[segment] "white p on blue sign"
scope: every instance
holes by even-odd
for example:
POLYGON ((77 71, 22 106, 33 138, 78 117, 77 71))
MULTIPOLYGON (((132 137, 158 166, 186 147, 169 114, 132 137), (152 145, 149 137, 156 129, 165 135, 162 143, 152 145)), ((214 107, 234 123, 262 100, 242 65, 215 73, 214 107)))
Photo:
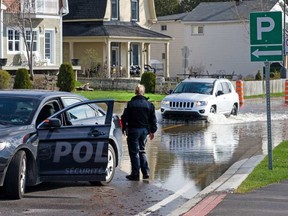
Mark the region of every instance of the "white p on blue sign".
POLYGON ((250 41, 251 61, 282 61, 283 57, 282 50, 283 43, 282 34, 282 12, 278 11, 273 12, 260 12, 250 13, 250 41))

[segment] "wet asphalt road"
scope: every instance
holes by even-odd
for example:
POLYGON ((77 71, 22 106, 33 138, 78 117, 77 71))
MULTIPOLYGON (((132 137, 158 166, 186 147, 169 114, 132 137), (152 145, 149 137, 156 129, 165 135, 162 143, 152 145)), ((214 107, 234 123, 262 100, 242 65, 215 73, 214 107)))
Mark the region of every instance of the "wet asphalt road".
MULTIPOLYGON (((147 145, 147 153, 151 171, 149 180, 141 180, 137 182, 126 181, 125 177, 130 169, 130 165, 125 138, 123 136, 124 152, 121 164, 117 170, 115 177, 111 184, 105 187, 95 187, 86 182, 76 183, 45 183, 29 188, 23 200, 6 200, 0 195, 0 215, 64 215, 160 215, 166 215, 182 205, 215 180, 235 162, 252 155, 265 154, 267 147, 267 129, 265 99, 254 99, 246 101, 244 107, 242 107, 238 116, 227 119, 222 116, 211 116, 209 124, 183 121, 163 121, 158 110, 157 115, 159 128, 154 140, 147 145)), ((280 100, 271 100, 272 110, 272 124, 273 144, 275 145, 287 138, 288 118, 287 106, 280 100)), ((123 108, 123 103, 116 106, 115 112, 119 114, 123 108)))

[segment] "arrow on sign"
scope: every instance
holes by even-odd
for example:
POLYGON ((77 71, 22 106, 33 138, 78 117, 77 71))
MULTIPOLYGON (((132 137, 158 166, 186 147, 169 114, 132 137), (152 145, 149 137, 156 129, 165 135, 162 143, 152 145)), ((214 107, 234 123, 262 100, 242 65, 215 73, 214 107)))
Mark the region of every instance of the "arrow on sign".
POLYGON ((260 57, 258 56, 269 56, 282 55, 282 51, 281 50, 273 51, 268 51, 270 50, 266 51, 259 51, 259 49, 257 49, 251 54, 258 58, 260 57))

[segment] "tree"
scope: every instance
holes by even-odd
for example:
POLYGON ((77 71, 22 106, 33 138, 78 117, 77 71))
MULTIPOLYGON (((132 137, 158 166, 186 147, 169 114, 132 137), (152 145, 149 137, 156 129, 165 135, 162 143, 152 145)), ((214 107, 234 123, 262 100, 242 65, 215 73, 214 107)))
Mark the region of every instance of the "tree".
POLYGON ((179 13, 179 5, 178 0, 155 0, 155 7, 157 16, 161 16, 170 15, 172 14, 179 13))
POLYGON ((5 23, 19 34, 19 37, 22 37, 25 45, 28 63, 30 75, 30 79, 33 80, 34 76, 33 67, 33 51, 37 50, 37 48, 35 44, 34 45, 34 41, 37 36, 37 32, 33 30, 33 25, 34 23, 32 18, 35 13, 35 2, 33 1, 27 0, 21 1, 23 0, 12 0, 14 1, 10 1, 10 5, 8 5, 6 12, 9 15, 5 23))
POLYGON ((202 0, 182 0, 180 3, 180 8, 181 12, 189 12, 193 10, 201 1, 202 0))

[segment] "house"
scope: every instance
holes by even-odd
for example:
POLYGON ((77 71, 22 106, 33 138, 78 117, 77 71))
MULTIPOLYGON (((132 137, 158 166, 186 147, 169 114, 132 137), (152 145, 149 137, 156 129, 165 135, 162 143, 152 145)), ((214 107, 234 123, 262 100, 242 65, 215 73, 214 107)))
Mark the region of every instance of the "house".
POLYGON ((68 13, 68 5, 67 0, 48 0, 50 1, 42 0, 33 1, 15 0, 1 0, 1 35, 0 48, 1 46, 0 58, 7 58, 7 65, 2 69, 9 70, 17 70, 18 67, 27 66, 27 57, 30 53, 25 45, 32 48, 34 69, 38 67, 47 67, 43 69, 58 68, 62 62, 62 17, 68 13), (21 20, 26 22, 25 24, 17 22, 20 20, 17 16, 21 16, 21 20))
MULTIPOLYGON (((282 11, 280 4, 275 1, 269 0, 265 1, 255 0, 242 0, 244 1, 220 2, 202 2, 193 10, 186 14, 182 14, 160 17, 158 17, 158 21, 152 26, 152 30, 167 34, 174 38, 170 45, 171 52, 170 53, 170 77, 178 76, 178 74, 188 74, 192 73, 213 74, 217 73, 226 74, 236 74, 242 77, 254 77, 258 71, 263 71, 263 62, 251 62, 250 57, 250 33, 249 18, 250 12, 263 11, 282 11)), ((159 60, 162 60, 162 55, 164 51, 161 47, 153 46, 151 58, 159 60)))
MULTIPOLYGON (((154 0, 131 0, 127 1, 113 0, 69 0, 69 14, 63 17, 63 62, 69 62, 73 59, 74 62, 78 62, 83 70, 83 75, 90 77, 95 76, 108 78, 119 77, 130 78, 130 68, 134 65, 140 66, 140 74, 144 73, 144 64, 150 64, 151 48, 154 44, 158 44, 165 50, 164 53, 169 57, 169 46, 171 37, 148 29, 157 20, 155 11, 154 0)), ((169 74, 169 59, 167 58, 164 64, 166 77, 169 74)))

